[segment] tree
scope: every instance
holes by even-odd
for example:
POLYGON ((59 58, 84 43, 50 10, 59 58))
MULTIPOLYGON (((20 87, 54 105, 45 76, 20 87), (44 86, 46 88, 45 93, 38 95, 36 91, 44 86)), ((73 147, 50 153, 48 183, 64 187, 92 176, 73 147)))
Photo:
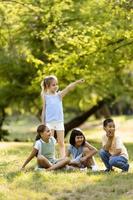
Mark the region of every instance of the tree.
MULTIPOLYGON (((8 74, 13 74, 12 78, 14 83, 13 87, 15 96, 15 104, 21 105, 25 108, 24 102, 27 102, 25 106, 31 107, 38 105, 38 109, 41 109, 40 99, 39 95, 40 91, 39 85, 44 76, 50 74, 56 74, 62 88, 71 81, 83 77, 86 81, 85 85, 80 86, 66 98, 64 103, 65 113, 72 108, 80 114, 92 109, 100 102, 109 99, 113 96, 116 102, 124 95, 132 98, 133 79, 131 73, 133 68, 132 61, 133 48, 132 27, 132 14, 130 5, 130 1, 110 1, 98 0, 71 1, 73 0, 55 1, 51 0, 45 1, 24 0, 23 3, 19 0, 15 1, 3 1, 0 5, 1 14, 5 20, 1 22, 1 35, 5 37, 0 40, 2 45, 0 61, 6 60, 6 65, 0 64, 1 69, 4 65, 4 70, 0 74, 2 78, 1 95, 3 96, 4 87, 8 90, 10 83, 6 69, 8 65, 8 74), (19 73, 20 77, 16 75, 19 73), (22 83, 23 78, 23 86, 22 83)), ((11 91, 10 99, 14 99, 11 91)), ((14 104, 12 100, 10 106, 14 104)))

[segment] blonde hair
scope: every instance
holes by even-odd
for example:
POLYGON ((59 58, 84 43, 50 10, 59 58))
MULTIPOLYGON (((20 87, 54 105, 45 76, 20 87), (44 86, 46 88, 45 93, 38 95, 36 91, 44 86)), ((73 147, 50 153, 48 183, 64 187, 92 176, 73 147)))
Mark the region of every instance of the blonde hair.
POLYGON ((57 80, 57 77, 53 75, 52 75, 45 77, 43 81, 41 82, 41 86, 42 90, 41 91, 41 96, 43 96, 43 95, 47 90, 47 88, 49 88, 52 81, 53 80, 57 80))

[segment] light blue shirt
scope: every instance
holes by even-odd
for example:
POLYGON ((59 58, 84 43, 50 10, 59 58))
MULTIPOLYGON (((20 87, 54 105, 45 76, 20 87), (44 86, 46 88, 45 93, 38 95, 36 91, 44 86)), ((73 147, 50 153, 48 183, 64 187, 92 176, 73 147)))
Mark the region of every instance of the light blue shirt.
POLYGON ((62 100, 58 93, 54 94, 56 95, 51 95, 45 94, 45 98, 46 106, 45 115, 46 123, 51 122, 63 122, 64 120, 63 111, 62 100))
POLYGON ((76 162, 80 161, 80 159, 83 155, 83 146, 81 146, 78 148, 77 148, 74 146, 70 144, 68 147, 68 151, 72 156, 73 161, 78 161, 76 162))

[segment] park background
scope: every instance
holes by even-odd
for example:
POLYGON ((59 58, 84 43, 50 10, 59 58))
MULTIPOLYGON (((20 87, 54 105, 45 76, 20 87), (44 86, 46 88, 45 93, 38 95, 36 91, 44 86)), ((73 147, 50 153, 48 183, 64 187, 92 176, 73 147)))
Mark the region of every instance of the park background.
MULTIPOLYGON (((133 158, 132 154, 133 150, 133 141, 132 137, 133 127, 133 41, 133 0, 22 0, 0 0, 0 141, 0 200, 27 200, 31 199, 36 200, 50 200, 85 199, 98 200, 102 199, 115 200, 129 200, 133 199, 133 158), (23 162, 31 150, 36 134, 36 128, 40 121, 42 105, 40 94, 41 91, 40 84, 44 77, 51 74, 56 75, 59 81, 60 90, 67 86, 71 82, 84 77, 85 83, 78 86, 65 97, 63 102, 65 117, 65 141, 67 146, 69 139, 70 130, 75 127, 80 127, 84 132, 88 141, 99 149, 101 148, 101 136, 103 133, 102 123, 105 118, 111 117, 115 120, 117 133, 120 134, 128 150, 130 159, 130 168, 129 173, 123 174, 118 170, 111 174, 93 173, 89 170, 86 172, 67 172, 63 171, 55 172, 34 172, 35 158, 27 167, 27 172, 19 172, 23 162)), ((101 169, 105 168, 100 161, 98 154, 96 159, 101 169)), ((58 155, 58 144, 57 146, 57 157, 58 155)))

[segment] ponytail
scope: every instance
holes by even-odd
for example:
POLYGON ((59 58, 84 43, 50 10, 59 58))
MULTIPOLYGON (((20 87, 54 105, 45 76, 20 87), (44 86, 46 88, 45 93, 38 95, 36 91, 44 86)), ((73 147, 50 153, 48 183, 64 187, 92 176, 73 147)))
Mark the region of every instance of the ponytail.
POLYGON ((37 129, 37 134, 35 140, 35 141, 41 139, 41 135, 40 134, 44 132, 46 130, 46 126, 43 124, 42 124, 38 126, 37 129))
POLYGON ((35 141, 39 140, 41 137, 39 133, 36 135, 35 141))
POLYGON ((41 96, 43 97, 44 94, 46 90, 45 79, 41 82, 41 86, 40 84, 41 88, 41 96))
POLYGON ((57 80, 56 76, 52 75, 46 77, 45 78, 41 83, 41 90, 42 88, 41 93, 41 95, 42 97, 47 90, 47 88, 49 88, 52 80, 57 80))

